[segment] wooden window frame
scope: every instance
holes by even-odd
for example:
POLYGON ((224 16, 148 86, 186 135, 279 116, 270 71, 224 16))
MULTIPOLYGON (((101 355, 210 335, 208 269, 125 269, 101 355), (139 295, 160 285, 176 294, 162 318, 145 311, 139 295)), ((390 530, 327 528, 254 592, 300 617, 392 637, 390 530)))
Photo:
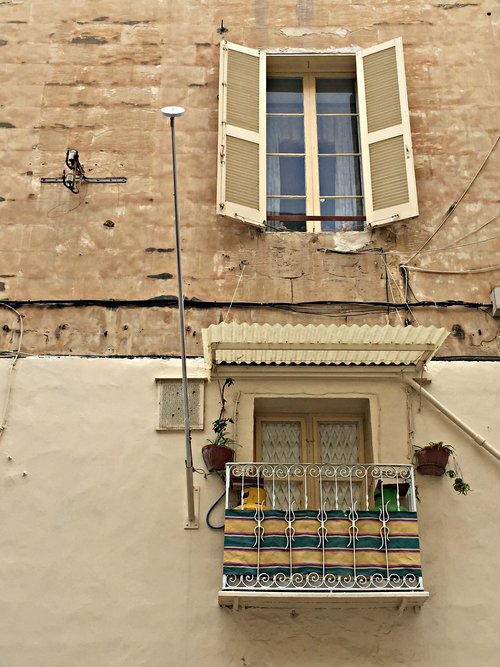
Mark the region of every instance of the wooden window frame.
MULTIPOLYGON (((355 423, 357 427, 358 463, 366 462, 365 419, 364 414, 324 413, 277 413, 256 414, 255 423, 255 441, 254 445, 255 461, 263 463, 262 448, 262 422, 289 422, 301 424, 301 455, 299 463, 319 464, 321 456, 319 425, 323 423, 355 423)), ((320 507, 320 492, 318 483, 309 483, 306 487, 303 479, 291 478, 292 483, 301 483, 301 498, 304 505, 306 492, 309 507, 320 507)), ((360 485, 360 497, 364 497, 366 490, 364 480, 360 479, 352 482, 360 485)), ((370 494, 373 489, 369 489, 370 494)), ((290 461, 282 461, 286 463, 290 461)))
MULTIPOLYGON (((281 79, 286 78, 300 78, 303 83, 303 113, 290 115, 300 115, 304 117, 305 170, 306 232, 316 233, 321 231, 321 221, 328 216, 322 216, 320 198, 320 179, 317 114, 316 93, 316 82, 320 79, 353 79, 356 91, 356 74, 340 74, 334 70, 326 71, 305 72, 300 70, 280 72, 278 67, 267 73, 266 79, 271 78, 281 79)), ((358 140, 360 149, 358 153, 340 153, 335 155, 359 157, 361 162, 361 140, 359 134, 359 114, 357 110, 357 92, 356 94, 356 113, 328 114, 332 116, 356 117, 357 123, 358 140)), ((359 196, 342 195, 342 198, 358 200, 364 200, 363 193, 359 196)), ((273 114, 266 113, 266 123, 268 117, 273 114)), ((266 156, 275 154, 266 152, 266 156)), ((266 191, 266 197, 270 196, 266 191)), ((346 220, 350 218, 346 215, 346 220)))
MULTIPOLYGON (((355 57, 355 75, 357 83, 360 144, 364 203, 367 228, 378 227, 418 216, 418 208, 403 54, 402 38, 395 39, 351 54, 297 54, 269 55, 274 60, 282 60, 288 75, 286 66, 288 57, 292 72, 300 61, 313 63, 317 77, 330 69, 344 73, 344 64, 355 57), (374 132, 369 131, 370 121, 367 110, 370 88, 376 79, 370 73, 369 58, 388 51, 394 52, 394 60, 386 78, 392 88, 396 87, 401 117, 400 121, 382 126, 374 132), (405 183, 406 190, 403 196, 398 189, 399 199, 392 201, 390 197, 392 179, 397 184, 405 183), (387 182, 386 195, 387 202, 378 194, 387 182), (332 69, 328 61, 336 64, 332 69)), ((252 49, 223 41, 221 47, 219 98, 219 147, 217 197, 217 214, 231 217, 265 230, 267 226, 266 201, 266 104, 265 84, 267 73, 265 51, 252 49), (243 75, 234 75, 232 81, 228 66, 231 53, 243 54, 259 72, 253 93, 245 96, 254 108, 257 99, 258 127, 251 130, 245 127, 245 107, 239 115, 241 122, 228 122, 227 104, 229 96, 235 98, 235 90, 244 88, 243 75), (234 143, 247 147, 249 155, 234 153, 234 143), (227 195, 227 174, 232 174, 231 200, 227 195), (258 175, 254 174, 248 155, 252 156, 252 163, 258 164, 258 175), (249 205, 249 186, 251 180, 253 205, 249 205), (233 144, 233 153, 228 153, 228 143, 233 144)), ((316 230, 315 224, 310 229, 316 230)))

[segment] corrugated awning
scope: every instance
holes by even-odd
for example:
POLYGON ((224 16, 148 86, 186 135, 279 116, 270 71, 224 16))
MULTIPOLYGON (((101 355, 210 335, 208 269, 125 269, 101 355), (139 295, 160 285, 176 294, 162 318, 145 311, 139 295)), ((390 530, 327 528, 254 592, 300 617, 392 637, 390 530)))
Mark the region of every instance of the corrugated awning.
POLYGON ((431 358, 449 334, 445 329, 436 327, 348 325, 284 325, 222 323, 210 326, 202 331, 205 359, 209 368, 218 364, 260 364, 355 365, 419 365, 431 358))

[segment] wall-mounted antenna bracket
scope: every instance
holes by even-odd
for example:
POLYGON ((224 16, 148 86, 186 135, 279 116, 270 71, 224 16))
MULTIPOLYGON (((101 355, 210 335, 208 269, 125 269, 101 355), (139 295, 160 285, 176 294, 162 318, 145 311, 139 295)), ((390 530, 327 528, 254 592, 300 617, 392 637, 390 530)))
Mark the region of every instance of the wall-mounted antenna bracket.
POLYGON ((217 29, 217 32, 222 35, 227 32, 229 32, 229 29, 224 26, 223 20, 221 20, 221 24, 220 25, 217 29))
POLYGON ((74 194, 79 194, 79 187, 82 182, 87 183, 126 183, 128 178, 124 177, 89 178, 85 174, 84 166, 80 163, 78 150, 74 149, 68 149, 66 155, 65 164, 69 171, 67 172, 64 168, 62 177, 56 178, 40 178, 42 184, 62 183, 74 194))

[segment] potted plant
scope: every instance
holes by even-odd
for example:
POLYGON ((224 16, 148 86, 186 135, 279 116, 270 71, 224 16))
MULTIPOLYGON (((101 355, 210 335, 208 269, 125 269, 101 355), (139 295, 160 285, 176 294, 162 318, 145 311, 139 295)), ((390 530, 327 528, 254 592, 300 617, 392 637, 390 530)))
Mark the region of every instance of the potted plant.
POLYGON ((464 481, 462 472, 458 463, 453 446, 446 445, 441 441, 439 442, 430 442, 426 447, 415 447, 415 460, 417 471, 421 474, 426 475, 441 476, 445 474, 453 480, 453 487, 456 492, 465 495, 471 490, 469 484, 464 481), (452 459, 452 465, 450 465, 450 456, 452 459))
POLYGON ((212 426, 215 437, 211 439, 208 439, 208 443, 202 449, 202 455, 206 466, 209 472, 220 471, 225 469, 225 464, 234 460, 234 450, 233 446, 237 442, 228 434, 228 425, 234 423, 233 419, 224 416, 226 402, 225 395, 225 389, 233 384, 232 378, 227 378, 222 386, 220 390, 221 408, 219 418, 215 419, 212 426))

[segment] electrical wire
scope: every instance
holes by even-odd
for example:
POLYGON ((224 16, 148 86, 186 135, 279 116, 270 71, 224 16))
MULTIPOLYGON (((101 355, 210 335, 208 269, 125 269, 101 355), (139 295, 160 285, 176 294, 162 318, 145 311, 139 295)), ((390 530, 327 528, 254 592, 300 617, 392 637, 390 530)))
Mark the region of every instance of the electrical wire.
POLYGON ((456 210, 458 206, 474 183, 496 146, 500 138, 498 134, 491 148, 473 177, 458 199, 449 208, 441 222, 431 235, 424 243, 407 261, 407 265, 424 249, 437 234, 451 216, 456 210))
MULTIPOLYGON (((389 267, 384 254, 382 252, 382 258, 385 266, 386 276, 388 277, 388 281, 386 283, 389 290, 392 301, 395 301, 394 295, 391 284, 391 278, 393 278, 389 267)), ((396 313, 399 319, 402 326, 404 325, 399 309, 396 309, 396 313)))
POLYGON ((241 272, 239 276, 238 281, 236 286, 230 303, 223 322, 227 322, 228 317, 233 303, 240 285, 241 280, 242 280, 246 264, 243 264, 242 267, 241 272))
POLYGON ((210 517, 212 512, 221 500, 224 498, 226 491, 224 490, 220 497, 215 501, 208 511, 206 517, 206 523, 208 527, 214 530, 223 530, 224 528, 224 523, 220 526, 216 526, 212 525, 210 521, 210 517))
POLYGON ((432 250, 427 250, 422 252, 423 255, 434 254, 449 251, 453 251, 461 248, 468 247, 472 245, 478 245, 483 243, 492 241, 500 238, 500 235, 491 236, 484 239, 479 240, 470 242, 471 243, 457 244, 461 241, 479 231, 487 225, 494 221, 499 216, 496 216, 483 225, 482 225, 476 230, 458 239, 452 244, 439 248, 432 250))
MULTIPOLYGON (((407 295, 409 284, 407 280, 407 275, 406 278, 406 287, 404 291, 402 291, 397 280, 394 277, 389 267, 388 268, 389 274, 392 278, 396 287, 396 288, 406 305, 407 309, 411 316, 414 322, 419 326, 419 322, 412 310, 409 302, 408 301, 407 295)), ((412 294, 416 301, 417 300, 413 291, 410 287, 412 294)), ((397 312, 399 316, 399 311, 397 311, 397 312)), ((392 290, 391 293, 392 296, 392 290)))
POLYGON ((0 305, 12 311, 17 315, 19 323, 19 339, 17 349, 13 353, 12 361, 9 368, 6 392, 2 414, 2 418, 0 422, 0 439, 1 439, 6 429, 7 418, 10 402, 13 380, 13 373, 18 359, 20 355, 24 331, 23 326, 23 319, 21 314, 16 309, 9 305, 1 302, 0 305))
MULTIPOLYGON (((23 306, 60 308, 73 307, 105 307, 111 309, 133 307, 155 308, 162 307, 177 307, 178 300, 176 296, 169 296, 143 300, 83 299, 67 300, 23 300, 19 299, 8 301, 0 301, 0 305, 11 305, 18 308, 23 306)), ((401 302, 379 301, 368 300, 364 301, 342 300, 318 300, 316 301, 284 302, 256 301, 241 301, 232 303, 232 308, 295 308, 305 306, 319 307, 324 306, 340 306, 385 308, 389 306, 395 308, 406 308, 408 304, 401 302)), ((490 307, 492 303, 476 302, 469 302, 448 299, 438 301, 432 300, 412 303, 412 307, 419 306, 437 305, 441 307, 462 306, 473 308, 490 307)), ((201 309, 224 308, 231 302, 225 301, 211 301, 199 299, 195 297, 185 299, 185 306, 194 309, 201 309)), ((407 267, 413 270, 428 270, 415 267, 407 267)), ((405 264, 400 268, 406 268, 405 264)))
MULTIPOLYGON (((382 248, 381 254, 384 264, 385 291, 386 301, 389 301, 389 280, 387 267, 387 263, 384 250, 382 248)), ((391 308, 387 307, 386 319, 386 323, 389 324, 390 313, 390 309, 391 308)))
MULTIPOLYGON (((480 231, 485 227, 493 222, 497 219, 498 219, 499 215, 497 215, 492 218, 486 222, 484 223, 474 230, 468 233, 456 240, 456 242, 459 242, 480 231)), ((425 251, 428 252, 432 252, 430 251, 425 251)))
POLYGON ((466 274, 471 274, 486 273, 491 271, 495 271, 500 269, 500 264, 491 266, 473 269, 458 270, 452 270, 434 269, 403 265, 400 267, 406 270, 411 271, 426 273, 437 274, 451 274, 455 275, 466 274))

